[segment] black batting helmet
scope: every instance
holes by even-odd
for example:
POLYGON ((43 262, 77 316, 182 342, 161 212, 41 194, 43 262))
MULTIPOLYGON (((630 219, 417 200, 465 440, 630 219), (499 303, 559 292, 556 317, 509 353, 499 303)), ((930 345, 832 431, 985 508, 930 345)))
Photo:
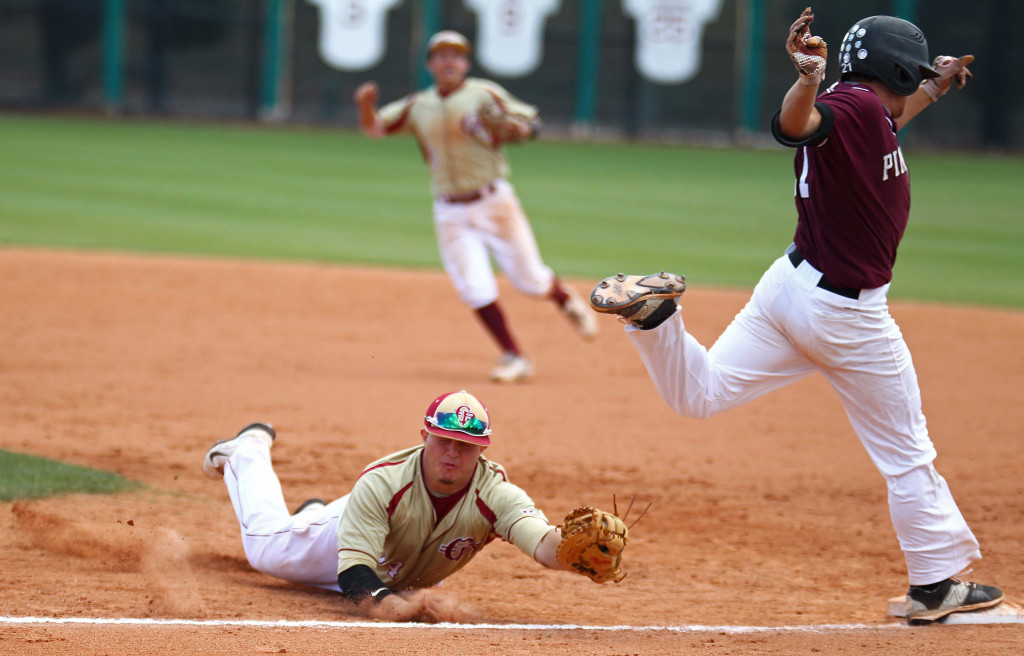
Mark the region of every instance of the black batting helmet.
POLYGON ((880 80, 895 93, 902 96, 913 95, 923 79, 938 77, 939 73, 932 68, 929 62, 927 41, 920 29, 908 21, 890 16, 872 16, 856 22, 845 35, 840 50, 841 79, 846 80, 850 74, 863 74, 880 80))

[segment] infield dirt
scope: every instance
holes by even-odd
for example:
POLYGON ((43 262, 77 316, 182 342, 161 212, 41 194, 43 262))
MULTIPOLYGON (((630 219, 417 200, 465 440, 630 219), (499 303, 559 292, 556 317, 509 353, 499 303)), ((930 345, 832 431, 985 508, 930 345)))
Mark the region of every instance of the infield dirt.
MULTIPOLYGON (((503 464, 553 522, 580 504, 652 506, 633 531, 622 584, 599 586, 582 577, 545 570, 507 544, 494 543, 440 589, 459 601, 461 622, 668 626, 878 625, 871 629, 731 635, 719 632, 480 631, 413 627, 398 634, 376 629, 5 625, 0 635, 2 654, 340 653, 635 654, 941 653, 1019 655, 1024 625, 893 628, 885 603, 905 588, 905 569, 887 513, 885 485, 853 434, 836 396, 819 375, 707 421, 686 420, 672 413, 657 395, 620 324, 602 316, 599 339, 584 343, 550 303, 528 299, 502 286, 507 315, 538 371, 532 384, 500 386, 486 380, 496 351, 440 272, 14 249, 0 249, 0 448, 118 472, 145 485, 142 491, 107 497, 82 495, 0 504, 0 558, 3 562, 1 616, 331 620, 361 620, 333 594, 284 583, 249 569, 224 485, 204 478, 199 465, 208 446, 253 421, 271 421, 279 431, 273 455, 290 507, 313 495, 331 499, 346 493, 366 462, 416 443, 422 412, 439 393, 467 388, 491 410, 495 442, 486 455, 503 464)), ((940 472, 946 477, 985 554, 970 577, 1003 587, 1009 600, 1023 596, 1024 402, 1024 313, 896 302, 891 307, 914 355, 940 472)), ((683 299, 688 328, 709 346, 750 294, 702 289, 699 272, 684 271, 691 285, 683 299)), ((594 281, 573 280, 584 293, 594 281)))

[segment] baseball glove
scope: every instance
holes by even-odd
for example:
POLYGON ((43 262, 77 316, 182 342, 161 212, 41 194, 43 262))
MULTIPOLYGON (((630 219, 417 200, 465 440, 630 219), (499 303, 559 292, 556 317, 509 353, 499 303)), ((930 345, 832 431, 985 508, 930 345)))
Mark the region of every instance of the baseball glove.
POLYGON ((820 37, 810 35, 809 26, 815 17, 808 6, 792 25, 786 45, 787 52, 797 69, 801 79, 806 85, 811 86, 819 84, 824 80, 827 57, 827 43, 820 37))
POLYGON ((479 114, 481 123, 490 134, 496 143, 517 142, 527 139, 531 133, 530 123, 523 117, 505 112, 494 103, 483 107, 479 114))
POLYGON ((556 550, 556 559, 563 568, 588 577, 595 582, 600 583, 621 581, 625 576, 621 568, 621 553, 628 543, 628 528, 619 516, 591 507, 581 507, 569 512, 561 526, 562 539, 556 550))

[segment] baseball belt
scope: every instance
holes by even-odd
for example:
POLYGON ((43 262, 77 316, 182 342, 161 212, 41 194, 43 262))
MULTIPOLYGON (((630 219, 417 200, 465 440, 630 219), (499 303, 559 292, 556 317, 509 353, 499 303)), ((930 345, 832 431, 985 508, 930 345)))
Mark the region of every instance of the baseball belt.
MULTIPOLYGON (((817 287, 838 295, 855 300, 859 299, 860 289, 847 288, 839 287, 829 282, 823 273, 817 284, 817 287)), ((804 257, 794 245, 787 253, 789 259, 794 267, 798 267, 801 262, 805 261, 804 257)))

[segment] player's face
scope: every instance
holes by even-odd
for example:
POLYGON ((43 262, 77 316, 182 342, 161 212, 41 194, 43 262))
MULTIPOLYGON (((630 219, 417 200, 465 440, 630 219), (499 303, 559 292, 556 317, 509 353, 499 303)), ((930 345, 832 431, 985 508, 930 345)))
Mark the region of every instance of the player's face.
POLYGON ((470 67, 469 58, 459 49, 452 47, 442 47, 430 55, 426 63, 426 67, 433 77, 439 89, 446 91, 458 86, 465 79, 470 67))
POLYGON ((904 113, 908 98, 907 96, 901 96, 893 94, 893 98, 890 102, 886 103, 886 107, 889 111, 893 119, 899 119, 904 113))
POLYGON ((899 95, 894 92, 887 86, 879 80, 875 79, 870 79, 865 83, 872 88, 893 119, 898 119, 903 115, 909 97, 899 95))
POLYGON ((467 484, 474 474, 478 459, 484 447, 427 433, 424 434, 423 470, 427 487, 436 494, 451 494, 459 491, 467 484))

